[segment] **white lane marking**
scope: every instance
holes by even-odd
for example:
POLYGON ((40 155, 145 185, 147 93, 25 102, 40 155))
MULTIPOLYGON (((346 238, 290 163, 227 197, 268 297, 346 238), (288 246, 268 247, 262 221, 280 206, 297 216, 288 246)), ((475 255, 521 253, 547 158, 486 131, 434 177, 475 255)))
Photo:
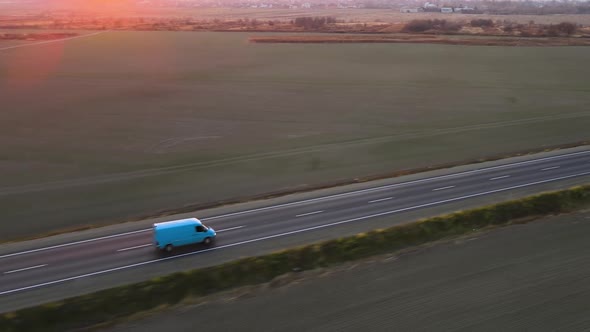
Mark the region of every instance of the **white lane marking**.
POLYGON ((140 245, 136 246, 127 248, 119 249, 118 248, 117 252, 127 251, 130 250, 137 249, 153 245, 151 243, 149 244, 140 245))
POLYGON ((41 264, 43 265, 39 265, 25 268, 9 271, 4 272, 4 274, 11 274, 13 273, 25 271, 33 269, 40 268, 48 265, 46 264, 41 264))
MULTIPOLYGON (((151 244, 146 244, 130 247, 128 248, 118 249, 117 252, 127 251, 130 250, 142 248, 149 246, 150 246, 154 245, 150 243, 151 244)), ((215 232, 218 233, 234 230, 239 229, 245 227, 243 226, 235 226, 237 227, 226 228, 228 229, 222 229, 215 232)))
POLYGON ((386 197, 388 198, 383 198, 370 201, 367 203, 374 203, 384 201, 390 200, 394 198, 395 197, 386 197))
POLYGON ((234 230, 239 229, 245 227, 243 226, 235 226, 237 227, 226 228, 228 229, 223 229, 215 231, 216 233, 220 233, 222 232, 234 230))
POLYGON ((4 291, 0 291, 0 295, 5 295, 27 290, 33 289, 88 277, 94 276, 131 268, 184 257, 203 253, 242 245, 290 235, 338 225, 392 214, 402 212, 413 210, 425 207, 437 205, 491 194, 525 187, 577 177, 586 175, 590 175, 590 171, 581 173, 549 179, 509 187, 473 194, 458 197, 414 206, 351 219, 297 230, 268 236, 220 246, 199 251, 182 254, 175 256, 167 257, 104 270, 56 280, 4 291))
POLYGON ((34 249, 0 256, 0 259, 5 258, 36 252, 65 247, 80 244, 91 242, 123 236, 133 234, 149 231, 152 229, 144 229, 140 230, 111 235, 102 237, 85 240, 78 241, 64 244, 51 246, 42 248, 34 249))
MULTIPOLYGON (((228 217, 280 208, 314 202, 364 193, 383 190, 397 187, 443 179, 484 172, 486 171, 534 163, 590 153, 590 150, 555 156, 541 158, 533 160, 519 162, 462 172, 424 179, 409 181, 401 183, 366 189, 305 200, 254 209, 205 218, 200 219, 205 221, 228 217)), ((127 235, 151 230, 151 228, 136 231, 80 241, 25 251, 0 256, 0 259, 20 255, 74 245, 127 235)))
MULTIPOLYGON (((58 245, 42 248, 25 251, 11 254, 4 255, 0 256, 0 259, 5 258, 31 253, 53 249, 55 249, 69 246, 91 242, 113 238, 134 234, 144 232, 150 231, 153 229, 149 228, 150 229, 146 229, 128 232, 106 236, 92 239, 77 241, 75 242, 58 245)), ((241 228, 245 226, 239 226, 234 228, 224 229, 215 232, 221 232, 241 228)))
POLYGON ((560 167, 561 166, 552 166, 554 167, 549 167, 541 169, 541 171, 544 171, 556 169, 560 167))
POLYGON ((456 187, 454 186, 448 186, 444 187, 438 188, 432 190, 432 191, 436 191, 450 189, 456 187))
POLYGON ((567 157, 584 154, 589 154, 590 150, 586 151, 583 151, 560 155, 558 156, 546 157, 533 160, 519 162, 501 165, 485 168, 445 175, 423 179, 404 182, 396 184, 386 185, 379 187, 365 189, 339 194, 332 195, 289 203, 279 204, 272 206, 260 208, 237 212, 206 218, 202 218, 203 221, 245 214, 280 208, 289 206, 302 204, 348 196, 364 193, 389 189, 414 184, 428 182, 443 179, 450 178, 499 169, 534 163, 567 157))
POLYGON ((488 179, 491 181, 502 179, 510 177, 510 175, 503 175, 505 176, 500 176, 488 179))
POLYGON ((312 215, 318 214, 324 212, 323 210, 319 210, 321 211, 316 211, 302 214, 296 215, 296 217, 300 217, 312 215))
POLYGON ((5 50, 23 47, 29 46, 33 46, 43 44, 53 43, 57 42, 66 41, 68 40, 80 38, 93 36, 107 32, 105 31, 100 31, 94 33, 77 36, 53 40, 25 44, 17 45, 8 47, 0 48, 0 51, 5 50))

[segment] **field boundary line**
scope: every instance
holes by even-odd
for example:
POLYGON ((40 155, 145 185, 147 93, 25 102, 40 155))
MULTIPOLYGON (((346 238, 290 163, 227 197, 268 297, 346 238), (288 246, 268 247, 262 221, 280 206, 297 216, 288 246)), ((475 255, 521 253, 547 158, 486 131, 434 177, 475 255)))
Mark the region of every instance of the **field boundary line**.
POLYGON ((17 45, 1 48, 0 47, 0 51, 6 50, 23 47, 39 45, 58 42, 64 41, 81 38, 95 36, 106 32, 108 31, 101 31, 97 32, 88 34, 65 38, 46 41, 32 43, 17 45))

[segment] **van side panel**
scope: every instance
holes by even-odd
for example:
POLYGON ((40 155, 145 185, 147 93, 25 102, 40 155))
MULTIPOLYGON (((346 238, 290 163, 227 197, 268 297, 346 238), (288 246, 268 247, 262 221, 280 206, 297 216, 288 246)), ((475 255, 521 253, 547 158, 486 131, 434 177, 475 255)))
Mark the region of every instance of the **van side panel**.
POLYGON ((178 234, 178 242, 177 246, 186 245, 192 244, 196 242, 195 238, 197 234, 195 232, 195 226, 191 225, 184 225, 182 226, 177 228, 178 234))
POLYGON ((169 243, 175 247, 199 243, 203 242, 206 237, 215 238, 216 234, 212 228, 204 232, 196 232, 196 226, 204 226, 197 218, 191 218, 189 219, 158 223, 154 224, 153 233, 154 241, 157 248, 164 249, 169 243))
POLYGON ((176 247, 181 246, 192 244, 199 243, 203 241, 207 233, 199 233, 195 231, 195 226, 191 225, 184 225, 176 227, 161 229, 156 228, 155 232, 156 236, 155 236, 160 248, 164 248, 167 244, 171 244, 176 247))

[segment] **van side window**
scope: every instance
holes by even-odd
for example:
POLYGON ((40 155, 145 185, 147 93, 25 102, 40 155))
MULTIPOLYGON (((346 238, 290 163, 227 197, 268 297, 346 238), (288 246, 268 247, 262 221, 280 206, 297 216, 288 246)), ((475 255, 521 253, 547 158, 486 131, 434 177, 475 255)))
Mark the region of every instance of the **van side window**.
POLYGON ((204 226, 196 226, 195 228, 196 232, 204 232, 206 231, 204 226))

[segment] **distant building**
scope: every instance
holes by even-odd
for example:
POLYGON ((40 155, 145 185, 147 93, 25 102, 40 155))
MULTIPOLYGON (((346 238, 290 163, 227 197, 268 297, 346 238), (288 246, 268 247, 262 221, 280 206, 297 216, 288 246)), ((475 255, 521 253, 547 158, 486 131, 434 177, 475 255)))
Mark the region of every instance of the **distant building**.
POLYGON ((426 2, 422 8, 423 8, 423 11, 428 12, 440 12, 440 8, 435 4, 428 2, 426 2))

